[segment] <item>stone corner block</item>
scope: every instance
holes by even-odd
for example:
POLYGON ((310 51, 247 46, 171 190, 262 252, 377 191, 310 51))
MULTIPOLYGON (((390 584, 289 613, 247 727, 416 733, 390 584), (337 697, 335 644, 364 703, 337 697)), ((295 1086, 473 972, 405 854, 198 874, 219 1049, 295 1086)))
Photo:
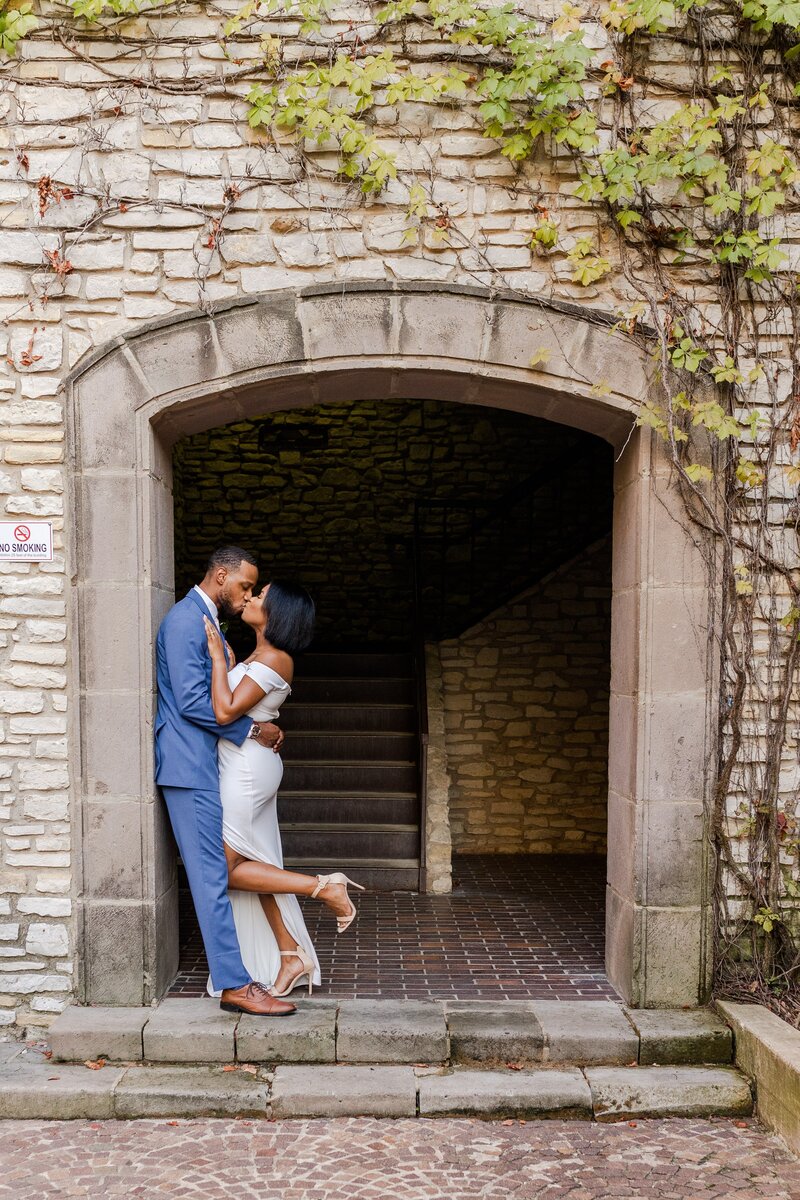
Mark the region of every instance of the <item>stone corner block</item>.
POLYGON ((95 1060, 102 1057, 112 1061, 137 1061, 143 1057, 143 1028, 153 1014, 153 1009, 148 1007, 87 1007, 69 1006, 59 1015, 50 1027, 47 1036, 55 1061, 80 1062, 90 1059, 95 1060))
POLYGON ((679 1067, 651 1066, 622 1068, 588 1067, 585 1072, 591 1090, 594 1115, 598 1121, 609 1121, 640 1117, 670 1117, 748 1116, 753 1112, 753 1099, 748 1079, 734 1068, 689 1066, 679 1067))
POLYGON ((337 1000, 324 1000, 300 1008, 288 1018, 272 1019, 243 1015, 236 1029, 236 1045, 237 1057, 240 1062, 290 1063, 334 1063, 336 1059, 336 1021, 338 1005, 337 1000))
POLYGON ((450 1056, 452 1062, 539 1062, 543 1059, 544 1036, 531 1002, 521 1001, 483 1002, 465 1002, 446 1002, 446 1018, 450 1036, 450 1056))
POLYGON ((491 1118, 507 1116, 527 1116, 588 1117, 591 1113, 591 1094, 585 1079, 577 1069, 538 1069, 518 1071, 455 1069, 422 1074, 418 1079, 420 1116, 470 1115, 491 1118))
POLYGON ((598 1064, 629 1064, 638 1062, 639 1038, 627 1019, 621 1006, 613 1001, 533 1001, 532 1006, 544 1034, 544 1062, 568 1062, 575 1065, 598 1064))
POLYGON ((637 1031, 640 1039, 639 1065, 723 1064, 732 1062, 732 1036, 730 1028, 717 1016, 706 1008, 690 1010, 626 1009, 627 1017, 637 1031))
POLYGON ((235 1030, 240 1015, 223 1012, 215 999, 165 999, 154 1012, 144 1029, 143 1039, 145 1060, 156 1062, 204 1063, 233 1062, 235 1055, 235 1030))
POLYGON ((249 1074, 224 1071, 220 1068, 198 1067, 144 1067, 129 1068, 116 1090, 114 1098, 114 1116, 119 1119, 174 1117, 198 1117, 267 1116, 268 1085, 249 1074))
POLYGON ((107 1067, 96 1071, 85 1067, 49 1063, 43 1066, 8 1066, 0 1069, 0 1118, 19 1120, 56 1120, 109 1119, 114 1116, 114 1093, 124 1074, 125 1070, 107 1067))
POLYGON ((417 1083, 412 1066, 366 1066, 347 1065, 325 1066, 287 1066, 277 1066, 272 1086, 271 1113, 274 1118, 301 1117, 414 1117, 416 1112, 417 1083))
POLYGON ((736 1065, 755 1081, 759 1118, 764 1125, 780 1134, 793 1152, 800 1154, 800 1031, 762 1005, 717 1000, 714 1005, 733 1028, 736 1065))
POLYGON ((443 1005, 436 1001, 397 1000, 354 1000, 340 1002, 337 1029, 337 1060, 341 1062, 362 1063, 444 1063, 448 1057, 448 1036, 443 1005))

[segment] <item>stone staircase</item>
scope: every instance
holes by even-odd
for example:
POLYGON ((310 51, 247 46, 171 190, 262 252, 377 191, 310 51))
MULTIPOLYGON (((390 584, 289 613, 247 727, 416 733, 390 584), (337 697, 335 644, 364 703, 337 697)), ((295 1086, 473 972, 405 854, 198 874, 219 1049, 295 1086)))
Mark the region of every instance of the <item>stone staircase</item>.
POLYGON ((69 1008, 56 1019, 49 1033, 49 1044, 0 1043, 0 1117, 38 1119, 233 1116, 272 1118, 352 1116, 404 1117, 470 1115, 485 1118, 566 1118, 611 1121, 652 1116, 750 1116, 754 1097, 749 1079, 732 1066, 732 1030, 711 1011, 632 1010, 608 1001, 428 1001, 346 1000, 316 997, 300 1001, 297 1013, 285 1018, 258 1018, 225 1013, 210 999, 168 999, 155 1008, 69 1008))
POLYGON ((282 711, 282 723, 287 733, 283 754, 285 769, 278 805, 286 866, 316 874, 344 868, 354 880, 376 891, 418 890, 420 863, 420 805, 417 720, 413 655, 398 653, 329 653, 306 654, 299 662, 292 695, 282 711))

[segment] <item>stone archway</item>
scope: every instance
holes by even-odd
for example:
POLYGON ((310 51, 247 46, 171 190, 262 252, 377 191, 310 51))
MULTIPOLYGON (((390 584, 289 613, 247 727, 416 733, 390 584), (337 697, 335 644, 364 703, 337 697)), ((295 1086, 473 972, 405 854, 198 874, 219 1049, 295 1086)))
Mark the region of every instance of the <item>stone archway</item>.
POLYGON ((173 600, 171 445, 179 436, 246 417, 343 398, 425 397, 520 411, 598 434, 620 449, 615 475, 606 966, 610 979, 628 1002, 640 1006, 688 1005, 706 999, 709 979, 709 857, 702 816, 714 692, 708 633, 710 597, 704 566, 669 487, 669 467, 649 431, 634 428, 635 407, 651 390, 647 357, 610 329, 608 318, 576 306, 442 285, 348 284, 274 293, 222 306, 212 317, 195 311, 142 327, 112 342, 79 366, 69 381, 69 426, 73 524, 70 541, 73 587, 74 687, 78 700, 72 752, 81 765, 74 798, 79 871, 80 995, 95 1003, 139 1005, 163 994, 177 967, 177 886, 164 813, 152 783, 153 643, 158 623, 173 600), (531 370, 532 353, 548 349, 547 362, 531 370), (601 398, 591 389, 602 380, 611 391, 601 398))

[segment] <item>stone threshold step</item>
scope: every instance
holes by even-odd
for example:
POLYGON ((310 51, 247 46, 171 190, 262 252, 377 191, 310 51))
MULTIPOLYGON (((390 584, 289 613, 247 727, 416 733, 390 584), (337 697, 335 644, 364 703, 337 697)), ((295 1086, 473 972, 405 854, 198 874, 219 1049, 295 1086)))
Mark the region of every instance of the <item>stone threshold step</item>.
POLYGON ((472 1063, 487 1064, 648 1065, 729 1064, 732 1057, 731 1031, 721 1018, 708 1010, 633 1010, 613 1001, 501 1001, 343 1000, 309 996, 296 992, 297 1012, 284 1018, 257 1017, 223 1012, 213 999, 167 999, 155 1008, 68 1007, 55 1021, 48 1034, 54 1062, 82 1062, 103 1057, 110 1062, 227 1063, 335 1063, 465 1065, 472 1063))
POLYGON ((467 1115, 485 1118, 571 1118, 604 1121, 651 1117, 743 1117, 751 1115, 754 1103, 747 1078, 732 1067, 609 1067, 484 1070, 375 1065, 282 1065, 270 1071, 250 1064, 230 1067, 107 1066, 99 1069, 37 1061, 28 1050, 0 1064, 0 1119, 96 1119, 169 1118, 212 1116, 270 1118, 315 1117, 430 1117, 467 1115))

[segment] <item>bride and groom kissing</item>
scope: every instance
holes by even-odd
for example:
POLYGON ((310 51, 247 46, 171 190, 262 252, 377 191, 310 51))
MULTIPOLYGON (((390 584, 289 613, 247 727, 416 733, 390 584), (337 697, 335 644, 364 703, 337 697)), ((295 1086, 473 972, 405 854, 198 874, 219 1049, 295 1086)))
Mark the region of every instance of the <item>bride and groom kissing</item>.
POLYGON ((284 700, 291 692, 295 656, 312 641, 315 613, 312 597, 296 584, 273 581, 256 594, 258 571, 254 556, 237 546, 225 546, 211 554, 204 579, 168 612, 159 629, 156 645, 158 703, 155 730, 156 782, 162 791, 188 880, 209 965, 208 991, 226 1011, 269 1016, 290 1015, 297 1008, 281 998, 298 986, 320 984, 319 963, 296 896, 319 897, 335 914, 338 933, 347 929, 357 914, 346 885, 359 886, 340 873, 317 877, 284 870, 276 804, 283 768, 279 752, 285 736, 275 723, 284 700), (238 665, 220 627, 219 618, 240 617, 256 636, 255 650, 238 665))

